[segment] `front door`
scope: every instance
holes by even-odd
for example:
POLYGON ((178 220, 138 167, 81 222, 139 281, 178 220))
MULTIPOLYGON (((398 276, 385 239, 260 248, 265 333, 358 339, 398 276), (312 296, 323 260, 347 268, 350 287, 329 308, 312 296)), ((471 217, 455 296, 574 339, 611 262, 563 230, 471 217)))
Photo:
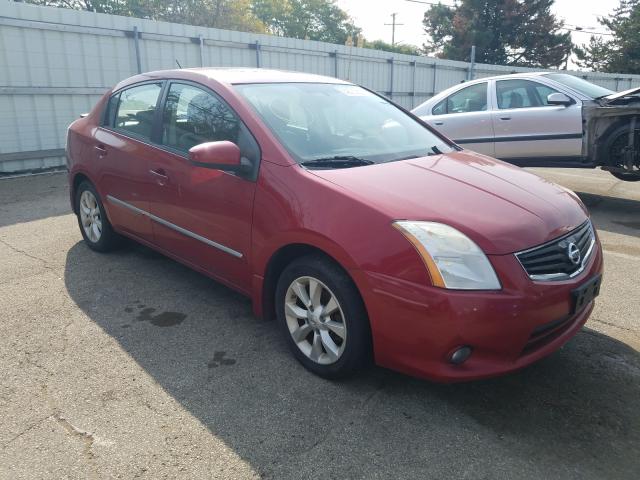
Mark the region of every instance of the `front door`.
POLYGON ((576 160, 582 155, 582 118, 580 101, 568 106, 547 105, 547 96, 558 91, 539 82, 524 79, 496 80, 496 109, 493 113, 493 120, 495 135, 495 157, 508 160, 522 159, 519 164, 533 166, 537 164, 545 164, 554 160, 559 162, 576 160))
POLYGON ((251 242, 251 225, 255 187, 255 178, 194 166, 188 161, 188 150, 198 144, 211 141, 229 140, 239 145, 244 161, 252 162, 256 173, 260 155, 258 145, 248 130, 226 103, 212 92, 191 84, 174 82, 168 88, 162 114, 162 126, 158 141, 160 145, 150 163, 149 170, 154 180, 150 209, 152 215, 155 243, 163 249, 241 290, 249 291, 250 277, 248 258, 251 242))

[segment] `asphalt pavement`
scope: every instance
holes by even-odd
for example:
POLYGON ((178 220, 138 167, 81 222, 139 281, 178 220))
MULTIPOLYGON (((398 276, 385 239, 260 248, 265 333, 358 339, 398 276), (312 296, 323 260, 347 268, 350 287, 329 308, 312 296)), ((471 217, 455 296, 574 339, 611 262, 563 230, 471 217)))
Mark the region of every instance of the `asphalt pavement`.
POLYGON ((75 217, 69 211, 66 175, 55 174, 0 180, 0 478, 121 478, 422 479, 637 479, 640 474, 640 183, 624 183, 601 171, 536 169, 536 173, 576 191, 591 211, 605 249, 605 280, 594 313, 583 330, 557 353, 517 373, 492 380, 443 386, 374 367, 356 379, 331 383, 307 372, 292 358, 273 323, 253 318, 248 299, 187 268, 133 242, 114 254, 95 254, 82 243, 75 217))

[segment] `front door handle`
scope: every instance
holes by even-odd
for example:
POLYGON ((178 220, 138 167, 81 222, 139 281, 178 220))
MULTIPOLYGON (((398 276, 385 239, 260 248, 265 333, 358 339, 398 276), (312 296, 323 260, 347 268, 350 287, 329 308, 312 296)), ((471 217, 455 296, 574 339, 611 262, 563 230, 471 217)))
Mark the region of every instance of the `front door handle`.
POLYGON ((439 126, 444 125, 444 122, 440 121, 436 121, 435 123, 434 121, 434 124, 439 126))
POLYGON ((99 157, 103 157, 107 155, 107 151, 104 145, 100 144, 99 145, 95 145, 94 148, 98 154, 99 157))
POLYGON ((511 117, 505 116, 504 117, 500 117, 500 120, 506 121, 511 120, 511 117))
POLYGON ((168 175, 167 175, 165 170, 161 168, 156 168, 158 169, 153 169, 149 170, 149 173, 156 177, 157 181, 159 185, 164 186, 167 182, 169 179, 168 175))

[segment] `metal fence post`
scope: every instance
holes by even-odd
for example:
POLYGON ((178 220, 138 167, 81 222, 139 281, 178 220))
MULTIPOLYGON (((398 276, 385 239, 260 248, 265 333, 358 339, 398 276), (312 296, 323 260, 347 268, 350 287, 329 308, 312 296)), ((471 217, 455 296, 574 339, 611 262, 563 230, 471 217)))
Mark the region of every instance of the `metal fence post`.
POLYGON ((260 47, 260 43, 257 39, 255 42, 256 58, 256 64, 257 68, 261 68, 261 64, 260 47))
POLYGON ((390 57, 387 61, 389 63, 390 67, 390 79, 389 98, 391 99, 393 98, 394 84, 394 57, 390 57))
POLYGON ((411 107, 413 108, 415 105, 416 87, 417 61, 413 61, 409 64, 413 66, 412 78, 411 107))
POLYGON ((135 53, 136 57, 137 69, 137 73, 142 73, 141 57, 140 52, 140 34, 137 26, 133 26, 133 33, 135 53))
POLYGON ((199 47, 200 61, 201 67, 205 67, 204 47, 204 39, 202 34, 201 33, 198 37, 199 41, 199 47))
POLYGON ((334 63, 334 77, 338 78, 338 51, 337 49, 333 51, 334 63))
POLYGON ((476 46, 472 45, 471 49, 470 64, 469 66, 467 80, 469 81, 474 79, 475 60, 476 52, 476 46))
POLYGON ((432 95, 433 97, 436 93, 437 73, 437 64, 434 60, 433 67, 433 76, 432 83, 433 81, 432 90, 432 95))

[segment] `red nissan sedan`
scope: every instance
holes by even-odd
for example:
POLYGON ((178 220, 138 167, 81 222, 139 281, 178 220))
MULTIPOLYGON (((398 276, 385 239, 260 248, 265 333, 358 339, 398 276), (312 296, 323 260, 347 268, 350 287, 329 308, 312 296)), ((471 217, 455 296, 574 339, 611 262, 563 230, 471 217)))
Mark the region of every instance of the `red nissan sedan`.
POLYGON ((267 70, 209 68, 153 72, 126 79, 105 95, 90 114, 69 126, 67 149, 71 200, 85 243, 100 253, 113 249, 125 235, 250 296, 257 316, 274 317, 296 358, 313 373, 331 378, 352 374, 372 361, 379 365, 432 380, 454 381, 484 378, 517 370, 557 350, 583 326, 592 310, 600 286, 603 263, 601 247, 586 208, 572 192, 518 168, 459 147, 407 111, 374 92, 342 80, 307 74, 267 70))

